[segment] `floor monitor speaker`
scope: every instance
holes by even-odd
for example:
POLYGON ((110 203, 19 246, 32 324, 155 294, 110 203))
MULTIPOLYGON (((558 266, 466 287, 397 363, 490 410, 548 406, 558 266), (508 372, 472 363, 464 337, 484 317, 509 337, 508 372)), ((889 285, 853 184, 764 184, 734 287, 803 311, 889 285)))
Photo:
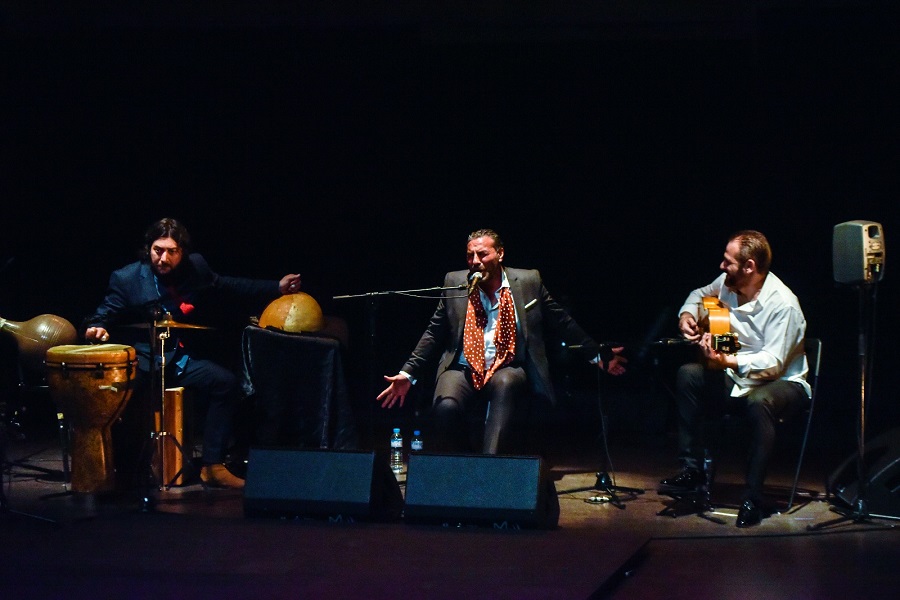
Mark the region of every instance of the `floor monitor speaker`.
POLYGON ((554 484, 548 475, 540 457, 531 456, 455 455, 427 454, 410 454, 408 465, 404 514, 404 521, 412 523, 431 523, 498 527, 553 529, 559 524, 559 503, 554 484))
POLYGON ((402 512, 403 498, 396 478, 390 468, 387 453, 345 450, 260 449, 253 449, 249 452, 244 498, 244 512, 246 516, 298 517, 323 518, 334 521, 348 521, 361 520, 384 521, 399 520, 402 512))
MULTIPOLYGON (((865 497, 868 515, 900 518, 900 427, 887 432, 866 443, 864 449, 863 471, 865 475, 865 497)), ((829 492, 851 507, 855 507, 860 494, 858 452, 849 457, 829 476, 827 484, 829 492)))

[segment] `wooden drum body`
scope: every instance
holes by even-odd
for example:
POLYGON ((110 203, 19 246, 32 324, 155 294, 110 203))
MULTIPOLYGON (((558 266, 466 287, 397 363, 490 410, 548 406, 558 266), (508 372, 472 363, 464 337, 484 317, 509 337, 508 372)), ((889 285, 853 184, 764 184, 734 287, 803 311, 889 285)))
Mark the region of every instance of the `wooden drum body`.
POLYGON ((62 345, 49 348, 46 353, 46 376, 53 400, 70 425, 72 466, 72 491, 88 493, 111 491, 115 486, 115 470, 113 459, 111 428, 124 409, 133 391, 133 383, 137 374, 136 350, 131 346, 112 344, 94 345, 62 345))

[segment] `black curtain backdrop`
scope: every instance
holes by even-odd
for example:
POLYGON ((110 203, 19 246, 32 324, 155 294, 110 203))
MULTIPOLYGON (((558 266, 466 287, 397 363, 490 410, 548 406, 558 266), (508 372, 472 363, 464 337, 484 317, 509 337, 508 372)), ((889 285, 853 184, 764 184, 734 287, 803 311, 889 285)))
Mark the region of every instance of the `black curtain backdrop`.
POLYGON ((541 269, 548 287, 599 340, 622 341, 637 354, 649 340, 675 335, 675 311, 689 290, 715 277, 726 238, 735 229, 756 228, 768 234, 775 252, 773 270, 796 291, 807 315, 809 333, 824 339, 823 391, 835 422, 846 422, 849 442, 858 401, 858 292, 832 281, 831 241, 834 224, 856 219, 880 222, 890 258, 878 292, 871 389, 873 427, 897 426, 898 412, 890 374, 897 330, 897 285, 891 258, 898 219, 897 13, 881 6, 771 9, 693 18, 661 16, 639 11, 557 15, 485 13, 404 13, 398 8, 361 14, 306 11, 264 2, 253 11, 221 8, 218 13, 125 10, 54 14, 19 7, 3 11, 0 176, 5 234, 0 241, 0 316, 21 322, 41 313, 56 313, 79 325, 102 298, 109 272, 133 259, 146 225, 162 216, 176 216, 189 226, 197 248, 221 274, 274 278, 297 270, 327 312, 345 317, 352 327, 350 371, 358 405, 365 412, 380 375, 395 373, 425 327, 436 301, 392 295, 378 296, 372 320, 365 299, 333 300, 331 296, 437 286, 446 271, 463 267, 466 234, 477 227, 495 227, 506 240, 508 265, 541 269))

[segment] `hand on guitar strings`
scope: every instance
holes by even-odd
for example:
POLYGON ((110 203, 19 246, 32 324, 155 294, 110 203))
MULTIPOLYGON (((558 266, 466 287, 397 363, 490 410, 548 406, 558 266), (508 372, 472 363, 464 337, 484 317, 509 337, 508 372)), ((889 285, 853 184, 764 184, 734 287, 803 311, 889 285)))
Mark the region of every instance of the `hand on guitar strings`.
POLYGON ((690 312, 683 312, 679 319, 679 330, 685 340, 696 342, 700 340, 703 332, 696 320, 696 319, 690 312))

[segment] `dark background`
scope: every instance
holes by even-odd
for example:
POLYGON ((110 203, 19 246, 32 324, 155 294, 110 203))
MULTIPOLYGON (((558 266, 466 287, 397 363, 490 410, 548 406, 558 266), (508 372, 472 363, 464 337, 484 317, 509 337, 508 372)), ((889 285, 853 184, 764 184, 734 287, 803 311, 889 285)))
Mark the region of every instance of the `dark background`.
MULTIPOLYGON (((406 418, 372 409, 381 374, 395 374, 423 330, 436 302, 395 295, 377 296, 375 319, 368 320, 367 299, 331 300, 332 296, 437 286, 447 270, 464 267, 465 235, 479 226, 498 229, 507 244, 507 265, 540 269, 549 289, 598 340, 624 342, 634 358, 632 373, 609 385, 614 429, 654 433, 636 396, 653 376, 645 360, 649 342, 675 334, 675 311, 689 290, 714 279, 728 233, 745 227, 765 231, 774 247, 773 270, 797 293, 807 317, 809 334, 824 339, 823 411, 836 427, 836 442, 851 446, 860 399, 859 292, 832 280, 832 235, 835 224, 858 219, 882 223, 889 252, 898 223, 898 18, 890 3, 653 3, 576 3, 552 10, 541 3, 437 3, 430 8, 394 3, 302 3, 258 2, 251 8, 225 2, 207 10, 198 3, 41 8, 9 2, 0 11, 2 74, 0 89, 0 189, 4 235, 0 241, 0 316, 17 322, 52 312, 79 324, 101 300, 110 271, 131 261, 146 225, 165 215, 185 221, 198 249, 221 274, 273 278, 297 271, 328 313, 345 317, 352 326, 348 370, 360 421, 406 418)), ((898 426, 898 399, 890 378, 898 329, 896 277, 889 265, 878 292, 868 408, 872 433, 898 426)), ((553 365, 563 379, 592 397, 593 375, 560 353, 553 365)), ((5 388, 15 384, 6 359, 5 388)))

